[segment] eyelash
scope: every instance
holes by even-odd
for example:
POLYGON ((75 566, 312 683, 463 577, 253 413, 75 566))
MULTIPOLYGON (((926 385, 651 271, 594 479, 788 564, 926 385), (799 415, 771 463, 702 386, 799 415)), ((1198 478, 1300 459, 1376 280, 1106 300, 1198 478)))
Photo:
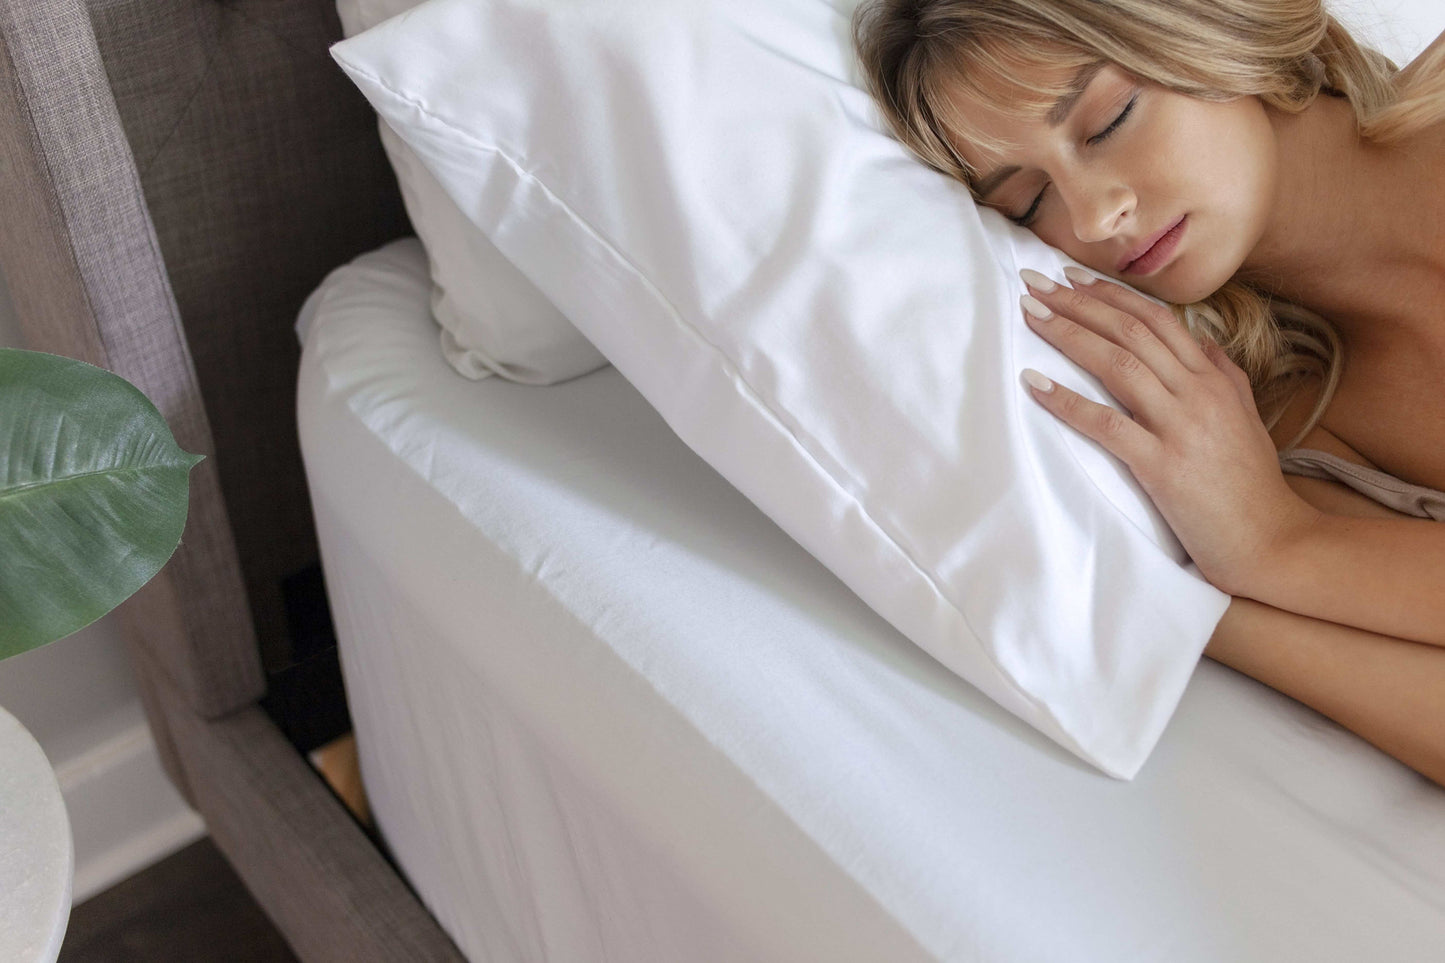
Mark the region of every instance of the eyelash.
MULTIPOLYGON (((1133 110, 1138 98, 1137 93, 1128 103, 1112 123, 1103 131, 1088 140, 1087 144, 1094 145, 1102 142, 1112 135, 1123 123, 1133 110)), ((1027 227, 1031 222, 1047 190, 1047 184, 1044 189, 1038 194, 1030 208, 1020 217, 1010 217, 1009 219, 1020 226, 1027 227)))

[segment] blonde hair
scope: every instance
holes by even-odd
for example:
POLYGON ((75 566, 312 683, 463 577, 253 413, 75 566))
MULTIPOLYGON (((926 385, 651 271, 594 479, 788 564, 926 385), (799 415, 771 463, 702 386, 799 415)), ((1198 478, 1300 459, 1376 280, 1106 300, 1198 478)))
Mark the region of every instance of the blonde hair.
MULTIPOLYGON (((985 104, 1024 115, 1041 114, 1065 91, 1036 82, 1025 62, 1042 54, 1064 69, 1107 60, 1138 77, 1186 95, 1216 101, 1254 95, 1267 105, 1292 114, 1305 110, 1322 91, 1349 100, 1360 137, 1377 145, 1396 143, 1445 119, 1445 45, 1438 45, 1402 71, 1380 53, 1359 43, 1315 0, 868 0, 853 12, 853 39, 868 87, 894 135, 926 164, 972 187, 978 173, 959 157, 949 137, 963 137, 985 150, 1005 149, 1010 145, 983 138, 954 112, 948 92, 965 91, 985 104)), ((1323 388, 1310 416, 1287 447, 1297 445, 1319 421, 1338 387, 1344 364, 1343 346, 1335 327, 1319 315, 1236 277, 1201 302, 1170 306, 1197 337, 1208 335, 1247 373, 1263 422, 1271 429, 1307 381, 1318 378, 1323 388)))

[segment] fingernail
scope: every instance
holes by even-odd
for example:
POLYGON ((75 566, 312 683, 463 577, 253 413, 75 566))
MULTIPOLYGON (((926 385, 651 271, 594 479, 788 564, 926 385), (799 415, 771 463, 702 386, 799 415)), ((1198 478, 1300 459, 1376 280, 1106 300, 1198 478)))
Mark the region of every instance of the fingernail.
POLYGON ((1065 266, 1062 271, 1070 281, 1075 284, 1089 285, 1094 283, 1097 279, 1097 277, 1079 268, 1072 266, 1065 266))
POLYGON ((1031 269, 1021 269, 1019 273, 1024 282, 1031 287, 1043 293, 1050 293, 1059 286, 1051 279, 1039 272, 1031 269))
POLYGON ((1021 304, 1025 311, 1034 317, 1041 320, 1049 318, 1052 314, 1051 310, 1041 302, 1029 295, 1025 295, 1021 297, 1021 304))
POLYGON ((1042 392, 1050 392, 1053 388, 1053 384, 1051 380, 1034 369, 1028 368, 1024 368, 1022 374, 1024 380, 1032 387, 1042 392))

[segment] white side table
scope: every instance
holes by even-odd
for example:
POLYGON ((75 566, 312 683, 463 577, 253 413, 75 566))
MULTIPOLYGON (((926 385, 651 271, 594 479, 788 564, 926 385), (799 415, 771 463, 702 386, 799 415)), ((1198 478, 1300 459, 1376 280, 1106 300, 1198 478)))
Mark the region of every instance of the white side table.
POLYGON ((0 708, 0 960, 17 963, 54 963, 58 956, 71 909, 74 856, 70 828, 60 789, 46 756, 29 732, 11 714, 0 708))

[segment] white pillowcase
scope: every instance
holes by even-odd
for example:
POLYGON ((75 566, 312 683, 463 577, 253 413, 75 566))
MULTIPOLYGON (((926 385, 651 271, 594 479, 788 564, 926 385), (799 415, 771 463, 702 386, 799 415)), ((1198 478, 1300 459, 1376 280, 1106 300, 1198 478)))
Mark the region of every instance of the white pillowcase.
MULTIPOLYGON (((552 384, 605 366, 606 360, 536 287, 466 218, 418 158, 384 121, 379 121, 381 141, 395 173, 409 218, 427 251, 432 284, 431 311, 441 327, 440 342, 444 356, 459 373, 476 380, 494 373, 527 384, 552 384)), ((421 0, 336 0, 344 35, 350 37, 418 5, 421 0)))
POLYGON ((1445 28, 1445 6, 1438 0, 1326 0, 1326 8, 1351 31, 1357 41, 1376 48, 1402 68, 1420 54, 1445 28))
POLYGON ((1048 414, 1020 386, 1019 371, 1028 365, 1111 404, 1098 382, 1028 330, 1018 308, 1020 266, 1060 277, 1061 255, 992 211, 977 209, 963 187, 917 163, 887 134, 857 79, 849 38, 850 1, 833 6, 810 0, 429 0, 409 14, 333 47, 333 55, 467 215, 623 372, 682 438, 905 635, 1023 719, 1107 773, 1131 779, 1157 742, 1229 598, 1198 577, 1167 526, 1122 463, 1048 414))

